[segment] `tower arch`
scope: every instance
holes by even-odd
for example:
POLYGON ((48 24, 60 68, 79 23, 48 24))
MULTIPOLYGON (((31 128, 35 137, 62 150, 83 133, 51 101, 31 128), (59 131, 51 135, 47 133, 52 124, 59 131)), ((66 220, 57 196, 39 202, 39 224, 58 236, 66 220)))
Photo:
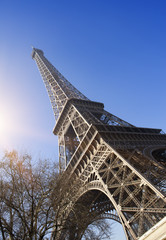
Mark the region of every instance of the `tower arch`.
POLYGON ((81 188, 81 189, 78 193, 74 203, 69 212, 68 217, 65 224, 69 227, 65 227, 63 228, 67 230, 62 231, 61 236, 60 234, 59 239, 65 240, 68 239, 79 239, 81 240, 84 233, 89 225, 98 220, 101 220, 110 219, 122 224, 124 232, 126 236, 126 239, 130 239, 122 220, 120 216, 117 212, 116 209, 118 210, 117 206, 114 206, 109 197, 103 189, 103 188, 99 187, 99 183, 94 181, 92 185, 92 183, 87 183, 87 185, 81 188), (72 230, 75 229, 75 231, 72 230))

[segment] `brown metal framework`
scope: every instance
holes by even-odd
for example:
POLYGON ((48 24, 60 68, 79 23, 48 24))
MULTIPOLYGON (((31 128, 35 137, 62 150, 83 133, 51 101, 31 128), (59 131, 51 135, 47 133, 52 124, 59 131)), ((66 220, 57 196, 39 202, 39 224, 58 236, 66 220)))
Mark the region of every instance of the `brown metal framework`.
MULTIPOLYGON (((54 134, 58 135, 59 143, 59 163, 60 171, 66 173, 73 178, 73 176, 81 181, 81 186, 76 196, 70 199, 71 203, 66 214, 69 214, 71 208, 86 194, 91 192, 96 199, 96 192, 103 196, 98 198, 93 204, 96 212, 95 218, 102 216, 106 216, 112 211, 117 211, 112 218, 122 223, 127 239, 137 239, 150 229, 162 219, 166 216, 166 200, 165 196, 166 190, 166 135, 160 129, 140 128, 136 127, 104 110, 104 105, 101 103, 90 101, 62 76, 58 71, 44 56, 43 52, 39 49, 33 48, 32 57, 36 62, 45 84, 51 102, 55 117, 56 123, 54 130, 54 134), (106 196, 109 208, 105 209, 105 196, 106 196)), ((59 235, 59 239, 67 239, 64 232, 59 235)), ((93 201, 93 197, 89 200, 93 201)), ((89 214, 93 211, 89 210, 89 214)))

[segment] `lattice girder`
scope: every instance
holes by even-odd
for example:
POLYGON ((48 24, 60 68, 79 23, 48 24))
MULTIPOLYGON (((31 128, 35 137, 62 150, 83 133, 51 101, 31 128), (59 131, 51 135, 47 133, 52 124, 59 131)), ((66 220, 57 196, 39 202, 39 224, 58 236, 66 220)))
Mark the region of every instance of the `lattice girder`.
POLYGON ((87 134, 81 143, 73 156, 66 170, 66 171, 76 175, 82 181, 84 186, 92 182, 94 187, 87 187, 87 191, 94 189, 104 189, 110 200, 113 201, 115 208, 118 212, 125 228, 127 232, 131 234, 131 239, 136 239, 153 226, 165 216, 166 212, 166 201, 164 195, 150 182, 141 174, 139 170, 134 168, 129 161, 134 156, 134 152, 130 152, 130 156, 129 159, 124 159, 121 155, 105 142, 92 125, 87 133, 87 134), (86 141, 86 147, 82 152, 81 144, 84 145, 86 141), (78 158, 74 157, 75 154, 78 158), (144 222, 146 219, 146 225, 144 222))
POLYGON ((66 79, 64 77, 44 56, 43 51, 39 50, 40 49, 33 48, 32 57, 36 62, 43 79, 51 102, 55 117, 56 121, 57 120, 66 103, 68 99, 73 98, 83 99, 88 100, 88 98, 86 97, 80 92, 66 79))
MULTIPOLYGON (((140 173, 141 169, 137 170, 131 165, 132 161, 135 157, 136 150, 129 151, 128 157, 127 161, 107 144, 95 128, 91 126, 84 138, 73 155, 66 170, 70 169, 69 173, 77 175, 85 186, 92 181, 93 187, 85 189, 88 191, 94 189, 102 189, 104 188, 107 195, 114 204, 115 208, 118 212, 123 225, 126 230, 126 234, 129 239, 136 239, 153 226, 166 215, 164 196, 140 173)), ((154 162, 154 166, 156 167, 156 162, 154 162)))
MULTIPOLYGON (((89 213, 94 209, 95 216, 92 220, 115 209, 124 228, 127 239, 132 239, 136 240, 166 216, 166 135, 159 129, 138 128, 123 120, 105 111, 103 103, 94 102, 89 100, 65 79, 62 75, 44 56, 42 51, 34 48, 32 55, 36 62, 43 78, 52 106, 54 112, 56 123, 53 133, 58 136, 59 146, 59 161, 60 171, 67 175, 71 179, 77 179, 66 191, 66 197, 69 201, 65 208, 61 213, 61 221, 64 222, 64 216, 68 218, 76 203, 81 199, 83 195, 93 191, 97 191, 107 196, 111 207, 106 211, 100 202, 94 204, 89 213), (74 190, 78 181, 80 182, 80 187, 75 195, 74 190)), ((60 231, 56 239, 62 240, 65 235, 65 231, 60 231)), ((51 239, 55 239, 53 234, 51 239)))

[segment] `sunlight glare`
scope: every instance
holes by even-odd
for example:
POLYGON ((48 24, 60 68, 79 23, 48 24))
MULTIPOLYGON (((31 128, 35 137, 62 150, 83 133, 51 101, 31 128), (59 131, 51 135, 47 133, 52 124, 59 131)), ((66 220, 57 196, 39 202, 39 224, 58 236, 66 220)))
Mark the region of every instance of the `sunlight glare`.
POLYGON ((11 118, 10 111, 8 114, 8 112, 5 108, 0 106, 0 147, 4 147, 4 148, 9 146, 10 144, 10 134, 14 125, 14 123, 13 123, 11 118))

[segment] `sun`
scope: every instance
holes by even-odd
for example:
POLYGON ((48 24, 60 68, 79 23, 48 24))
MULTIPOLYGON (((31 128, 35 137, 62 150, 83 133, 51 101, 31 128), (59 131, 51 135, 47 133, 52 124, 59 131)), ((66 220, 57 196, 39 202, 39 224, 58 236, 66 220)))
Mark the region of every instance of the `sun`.
POLYGON ((9 113, 8 114, 7 110, 0 106, 0 146, 7 147, 9 146, 10 138, 10 131, 12 127, 12 120, 9 113))
POLYGON ((4 136, 4 135, 7 130, 7 126, 8 124, 7 123, 8 121, 4 114, 1 112, 0 117, 0 135, 1 137, 4 136))

